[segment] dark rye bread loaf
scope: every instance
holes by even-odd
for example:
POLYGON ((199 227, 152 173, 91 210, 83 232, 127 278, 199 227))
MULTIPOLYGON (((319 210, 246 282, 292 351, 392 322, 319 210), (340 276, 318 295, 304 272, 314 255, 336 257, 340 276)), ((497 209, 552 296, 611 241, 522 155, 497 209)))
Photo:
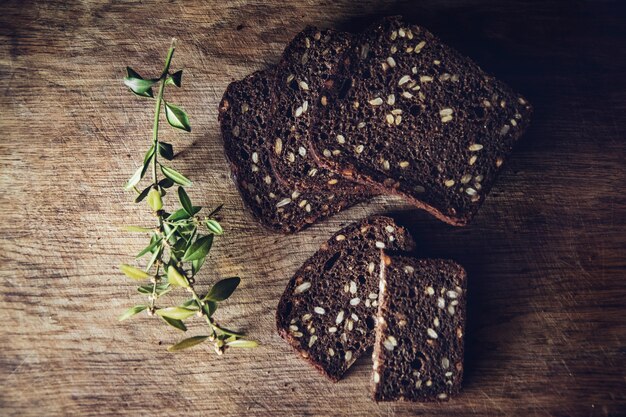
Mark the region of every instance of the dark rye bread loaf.
POLYGON ((377 319, 376 340, 374 349, 373 396, 376 401, 404 400, 413 401, 444 401, 459 391, 463 377, 464 330, 466 311, 466 273, 460 265, 448 260, 419 260, 412 258, 383 255, 381 264, 382 270, 380 285, 380 303, 377 319))
POLYGON ((270 130, 273 140, 268 142, 270 161, 278 179, 282 181, 288 186, 308 189, 312 188, 326 192, 330 189, 337 193, 362 193, 364 187, 344 178, 340 175, 318 166, 308 151, 308 147, 311 116, 319 105, 319 94, 323 87, 331 85, 340 59, 352 43, 353 36, 347 33, 330 30, 320 30, 315 27, 307 27, 302 31, 287 45, 276 71, 275 108, 270 130))
POLYGON ((406 230, 396 225, 391 218, 376 216, 348 226, 335 234, 310 258, 301 267, 290 280, 278 304, 276 318, 278 332, 297 352, 331 380, 338 381, 346 371, 374 342, 375 317, 377 312, 381 248, 406 251, 414 249, 414 242, 406 230))
POLYGON ((456 225, 466 225, 476 212, 490 189, 498 171, 517 140, 528 125, 531 108, 527 101, 504 84, 485 73, 472 61, 443 43, 424 28, 404 23, 400 17, 384 18, 360 36, 345 60, 341 72, 344 76, 343 82, 337 82, 321 96, 327 103, 320 111, 309 143, 318 163, 353 179, 378 186, 387 192, 399 193, 417 206, 425 209, 444 221, 456 225))
POLYGON ((264 226, 287 233, 297 231, 323 217, 329 216, 345 208, 364 200, 366 197, 357 193, 349 195, 340 195, 330 192, 302 192, 286 186, 277 180, 271 168, 265 144, 267 136, 268 124, 272 116, 272 101, 273 71, 261 71, 252 74, 240 81, 234 82, 229 85, 219 105, 219 118, 226 156, 230 163, 232 174, 244 202, 264 226))

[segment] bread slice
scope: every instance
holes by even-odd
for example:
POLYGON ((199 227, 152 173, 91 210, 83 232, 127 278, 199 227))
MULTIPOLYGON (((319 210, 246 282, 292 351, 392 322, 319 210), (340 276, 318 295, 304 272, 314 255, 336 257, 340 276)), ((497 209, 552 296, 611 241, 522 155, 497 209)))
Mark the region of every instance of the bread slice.
POLYGON ((459 391, 463 377, 464 329, 466 313, 466 273, 460 265, 448 260, 420 260, 404 257, 383 255, 381 264, 380 301, 377 319, 376 340, 374 349, 373 396, 376 401, 406 400, 411 401, 444 401, 459 391))
POLYGON ((377 311, 381 248, 396 250, 413 250, 414 241, 405 229, 398 226, 388 217, 375 216, 348 226, 335 234, 310 258, 301 267, 289 281, 277 307, 276 319, 278 332, 297 352, 331 380, 338 381, 346 371, 374 342, 375 315, 377 311))
POLYGON ((323 87, 332 85, 339 62, 352 43, 353 35, 343 32, 337 32, 333 30, 322 30, 309 26, 295 36, 286 48, 276 72, 276 102, 274 115, 271 124, 272 141, 268 141, 270 161, 277 177, 287 185, 301 189, 315 189, 327 192, 332 189, 335 193, 363 193, 363 186, 345 179, 340 175, 318 166, 308 151, 308 146, 312 115, 319 105, 319 94, 323 87))
POLYGON ((230 83, 219 105, 219 118, 226 156, 230 163, 232 174, 244 202, 263 225, 269 228, 287 233, 298 231, 319 219, 336 213, 369 197, 364 191, 361 195, 356 191, 349 195, 341 195, 330 191, 320 192, 299 191, 292 187, 288 187, 277 180, 271 168, 266 147, 268 124, 272 117, 273 111, 272 107, 273 70, 254 72, 243 80, 230 83))
POLYGON ((309 143, 317 162, 348 178, 377 185, 382 191, 399 193, 417 206, 425 209, 446 222, 456 225, 466 225, 479 208, 493 184, 497 173, 510 153, 514 144, 528 125, 531 108, 526 99, 481 70, 475 63, 443 43, 426 29, 404 23, 400 17, 384 18, 362 34, 349 54, 342 69, 344 80, 336 83, 321 96, 328 105, 321 108, 309 143))

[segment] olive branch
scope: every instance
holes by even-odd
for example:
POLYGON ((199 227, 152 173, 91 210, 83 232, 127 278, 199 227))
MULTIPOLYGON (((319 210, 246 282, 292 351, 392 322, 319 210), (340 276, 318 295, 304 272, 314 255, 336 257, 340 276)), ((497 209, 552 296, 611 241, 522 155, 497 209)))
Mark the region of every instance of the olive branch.
POLYGON ((164 106, 166 119, 172 127, 190 132, 191 128, 188 116, 182 108, 166 101, 164 97, 165 87, 171 85, 182 87, 182 69, 170 74, 170 66, 175 48, 175 39, 173 39, 166 58, 164 69, 158 78, 145 79, 128 66, 124 84, 137 96, 155 100, 155 111, 151 146, 145 154, 142 164, 124 186, 126 190, 134 190, 137 194, 136 203, 146 200, 158 221, 157 227, 126 226, 124 230, 151 234, 149 244, 136 255, 137 259, 149 257, 144 270, 128 264, 121 264, 120 269, 126 276, 134 280, 150 282, 137 288, 139 293, 147 295, 148 303, 131 307, 119 317, 120 322, 144 311, 150 316, 160 317, 167 324, 181 331, 187 330, 184 320, 196 316, 204 319, 208 327, 208 334, 187 338, 169 347, 168 351, 175 351, 191 347, 207 340, 213 342, 217 353, 222 354, 227 347, 257 347, 257 342, 244 339, 245 335, 225 328, 218 324, 213 316, 220 302, 230 297, 240 283, 240 277, 233 277, 220 280, 204 295, 199 295, 194 287, 195 279, 210 251, 215 236, 220 236, 225 232, 216 217, 222 206, 218 206, 205 216, 199 214, 202 207, 193 205, 184 187, 190 186, 192 181, 174 169, 163 164, 159 157, 170 162, 174 157, 173 145, 159 140, 159 124, 161 111, 164 106), (157 305, 163 296, 176 288, 184 288, 192 297, 178 305, 165 307, 157 305), (178 185, 177 194, 181 207, 170 213, 163 208, 163 198, 174 185, 178 185), (137 187, 151 167, 152 183, 140 191, 137 187), (165 176, 159 180, 159 171, 165 176), (153 87, 158 89, 154 97, 153 87))

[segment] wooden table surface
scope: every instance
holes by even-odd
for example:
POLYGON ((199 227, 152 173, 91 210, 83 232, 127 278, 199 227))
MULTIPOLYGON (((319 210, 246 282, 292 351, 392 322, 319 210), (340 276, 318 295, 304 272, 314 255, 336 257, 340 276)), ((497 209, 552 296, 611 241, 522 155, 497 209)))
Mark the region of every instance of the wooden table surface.
POLYGON ((0 312, 5 322, 0 329, 0 414, 9 416, 128 415, 288 415, 587 416, 626 415, 626 51, 625 10, 616 2, 455 1, 393 2, 308 1, 288 3, 271 0, 163 3, 106 1, 5 1, 0 7, 0 70, 3 92, 0 98, 0 312), (225 162, 217 121, 217 104, 228 83, 276 62, 285 43, 307 24, 359 31, 378 16, 400 13, 430 29, 528 97, 535 106, 534 121, 472 225, 464 228, 450 227, 394 198, 381 197, 351 209, 298 234, 285 236, 262 229, 244 209, 225 162), (362 358, 339 384, 329 383, 294 354, 273 329, 276 303, 292 273, 339 227, 373 213, 391 213, 414 233, 423 255, 456 259, 469 270, 466 382, 462 395, 447 404, 376 404, 369 399, 370 358, 362 358), (189 112, 194 130, 190 135, 163 130, 180 152, 174 164, 196 181, 189 194, 202 205, 224 204, 225 236, 217 242, 201 281, 206 284, 222 276, 241 275, 242 286, 217 314, 219 319, 247 331, 263 344, 258 349, 231 351, 221 357, 201 347, 174 356, 163 349, 182 335, 144 316, 118 324, 118 313, 143 299, 115 267, 141 248, 144 238, 119 231, 118 226, 151 221, 147 210, 121 189, 149 143, 153 106, 129 94, 120 81, 128 64, 145 74, 157 74, 172 36, 180 39, 173 66, 185 70, 183 89, 169 93, 189 112))

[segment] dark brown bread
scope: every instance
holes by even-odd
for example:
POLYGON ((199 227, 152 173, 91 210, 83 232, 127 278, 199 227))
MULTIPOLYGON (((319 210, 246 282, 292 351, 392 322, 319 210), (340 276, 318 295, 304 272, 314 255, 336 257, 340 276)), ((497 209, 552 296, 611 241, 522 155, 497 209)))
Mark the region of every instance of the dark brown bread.
POLYGON ((271 164, 276 176, 288 186, 300 189, 315 189, 325 192, 355 194, 362 194, 364 187, 344 178, 340 175, 318 166, 308 152, 308 137, 310 129, 311 116, 319 105, 319 94, 324 86, 332 84, 335 71, 341 58, 352 42, 352 35, 331 30, 320 30, 315 27, 307 27, 302 31, 287 45, 276 71, 276 93, 275 108, 270 130, 273 139, 268 144, 271 164))
POLYGON ((381 265, 382 271, 380 285, 380 304, 377 317, 376 339, 373 357, 373 396, 376 401, 406 400, 411 401, 445 401, 460 390, 463 375, 464 331, 466 312, 466 273, 460 265, 448 260, 420 260, 404 257, 383 255, 381 265))
POLYGON ((424 208, 442 220, 455 225, 466 225, 476 212, 490 189, 503 162, 528 124, 531 108, 527 101, 505 85, 486 74, 473 62, 442 42, 424 28, 407 24, 398 17, 382 19, 362 34, 348 55, 341 71, 344 75, 344 82, 337 82, 322 95, 328 106, 321 107, 309 143, 317 162, 352 179, 378 186, 384 191, 399 193, 418 207, 424 208))
POLYGON ((414 242, 406 230, 396 225, 391 218, 376 216, 351 225, 338 232, 315 253, 291 278, 278 304, 276 318, 278 332, 295 350, 331 380, 338 381, 346 371, 374 342, 375 317, 377 312, 381 248, 406 251, 414 249, 414 242))
POLYGON ((273 71, 261 71, 250 75, 243 80, 231 83, 224 94, 219 107, 219 118, 226 156, 230 163, 232 174, 244 202, 264 226, 287 233, 298 231, 319 219, 333 214, 368 198, 365 194, 338 195, 330 192, 302 192, 286 186, 277 180, 271 168, 266 149, 267 128, 272 115, 272 103, 273 71))

